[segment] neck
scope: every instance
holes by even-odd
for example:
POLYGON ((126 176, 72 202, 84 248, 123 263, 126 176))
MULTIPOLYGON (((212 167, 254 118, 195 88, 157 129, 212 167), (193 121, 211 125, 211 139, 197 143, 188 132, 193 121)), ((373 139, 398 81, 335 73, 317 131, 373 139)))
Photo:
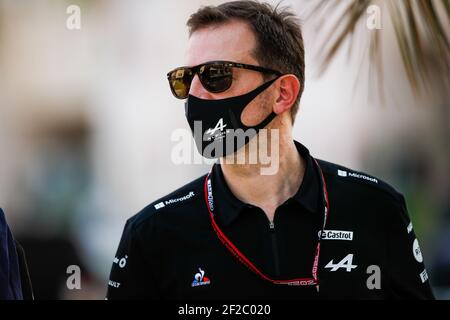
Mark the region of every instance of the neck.
POLYGON ((279 166, 275 173, 271 175, 263 175, 261 169, 265 166, 259 163, 255 164, 227 164, 226 161, 221 161, 221 167, 227 184, 233 194, 241 201, 258 207, 263 209, 269 220, 273 222, 276 209, 287 200, 296 194, 303 180, 305 168, 305 160, 301 158, 291 137, 279 142, 279 166))

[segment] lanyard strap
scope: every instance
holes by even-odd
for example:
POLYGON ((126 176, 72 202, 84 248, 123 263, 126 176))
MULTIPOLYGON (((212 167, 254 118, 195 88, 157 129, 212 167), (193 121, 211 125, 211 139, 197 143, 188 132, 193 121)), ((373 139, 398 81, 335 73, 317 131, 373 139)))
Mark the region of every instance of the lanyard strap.
POLYGON ((251 271, 265 280, 278 285, 307 286, 315 285, 319 292, 319 288, 318 269, 320 253, 320 246, 322 235, 328 219, 329 207, 328 193, 325 180, 322 171, 318 162, 314 159, 320 175, 321 185, 322 189, 323 189, 324 215, 322 228, 320 233, 316 249, 312 269, 312 278, 298 278, 287 280, 276 280, 272 279, 266 275, 255 266, 233 243, 222 231, 216 222, 213 214, 214 208, 214 204, 211 179, 210 177, 211 173, 208 174, 205 180, 204 186, 204 190, 206 206, 210 215, 212 226, 216 234, 224 246, 237 258, 239 262, 243 264, 251 271))

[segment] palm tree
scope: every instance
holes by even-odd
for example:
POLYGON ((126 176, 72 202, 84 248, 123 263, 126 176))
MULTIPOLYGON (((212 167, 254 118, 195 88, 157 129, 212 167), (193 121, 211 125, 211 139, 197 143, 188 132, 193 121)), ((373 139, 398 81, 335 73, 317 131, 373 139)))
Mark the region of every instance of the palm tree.
MULTIPOLYGON (((366 21, 372 5, 383 8, 382 13, 388 12, 395 34, 406 74, 414 93, 419 94, 424 91, 436 92, 436 88, 448 96, 450 89, 450 5, 449 0, 324 0, 314 0, 308 19, 313 16, 320 21, 329 21, 330 17, 338 16, 333 22, 322 47, 325 54, 322 66, 321 72, 325 71, 339 50, 349 41, 349 53, 354 45, 354 37, 357 26, 366 21), (335 14, 342 11, 342 14, 335 14)), ((370 64, 378 70, 378 78, 381 85, 383 76, 380 32, 372 30, 369 41, 369 54, 370 64)), ((320 30, 324 31, 325 26, 329 26, 326 22, 321 24, 320 30)))

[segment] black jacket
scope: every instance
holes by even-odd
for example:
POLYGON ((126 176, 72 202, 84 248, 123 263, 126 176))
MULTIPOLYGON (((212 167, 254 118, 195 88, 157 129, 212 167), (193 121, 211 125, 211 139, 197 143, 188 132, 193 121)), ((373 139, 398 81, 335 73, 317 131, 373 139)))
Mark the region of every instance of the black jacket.
POLYGON ((318 166, 305 147, 296 142, 299 153, 306 161, 306 170, 302 185, 296 195, 277 208, 274 223, 270 223, 261 209, 241 202, 229 191, 219 164, 214 165, 211 174, 215 222, 237 249, 263 273, 274 280, 298 279, 311 276, 317 246, 323 223, 324 202, 321 171, 325 180, 329 203, 328 219, 320 241, 320 257, 318 265, 318 286, 292 286, 273 284, 251 270, 225 246, 213 224, 208 208, 209 196, 206 175, 151 204, 127 221, 112 267, 107 294, 107 299, 402 299, 434 299, 432 293, 420 248, 412 227, 403 196, 386 183, 374 177, 325 161, 318 161, 318 166))
POLYGON ((28 272, 24 251, 20 244, 15 241, 9 228, 6 222, 5 216, 2 210, 0 208, 0 300, 32 300, 33 296, 30 278, 28 272))

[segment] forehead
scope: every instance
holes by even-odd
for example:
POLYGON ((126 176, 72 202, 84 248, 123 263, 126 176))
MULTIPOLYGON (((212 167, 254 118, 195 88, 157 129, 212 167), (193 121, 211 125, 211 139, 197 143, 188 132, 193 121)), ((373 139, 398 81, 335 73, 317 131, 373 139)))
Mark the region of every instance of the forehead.
POLYGON ((225 24, 211 26, 200 29, 194 32, 191 36, 189 40, 185 58, 186 65, 193 66, 210 61, 221 60, 232 61, 246 63, 254 63, 257 61, 250 55, 255 48, 256 40, 254 34, 250 27, 245 22, 237 21, 233 21, 225 24))

